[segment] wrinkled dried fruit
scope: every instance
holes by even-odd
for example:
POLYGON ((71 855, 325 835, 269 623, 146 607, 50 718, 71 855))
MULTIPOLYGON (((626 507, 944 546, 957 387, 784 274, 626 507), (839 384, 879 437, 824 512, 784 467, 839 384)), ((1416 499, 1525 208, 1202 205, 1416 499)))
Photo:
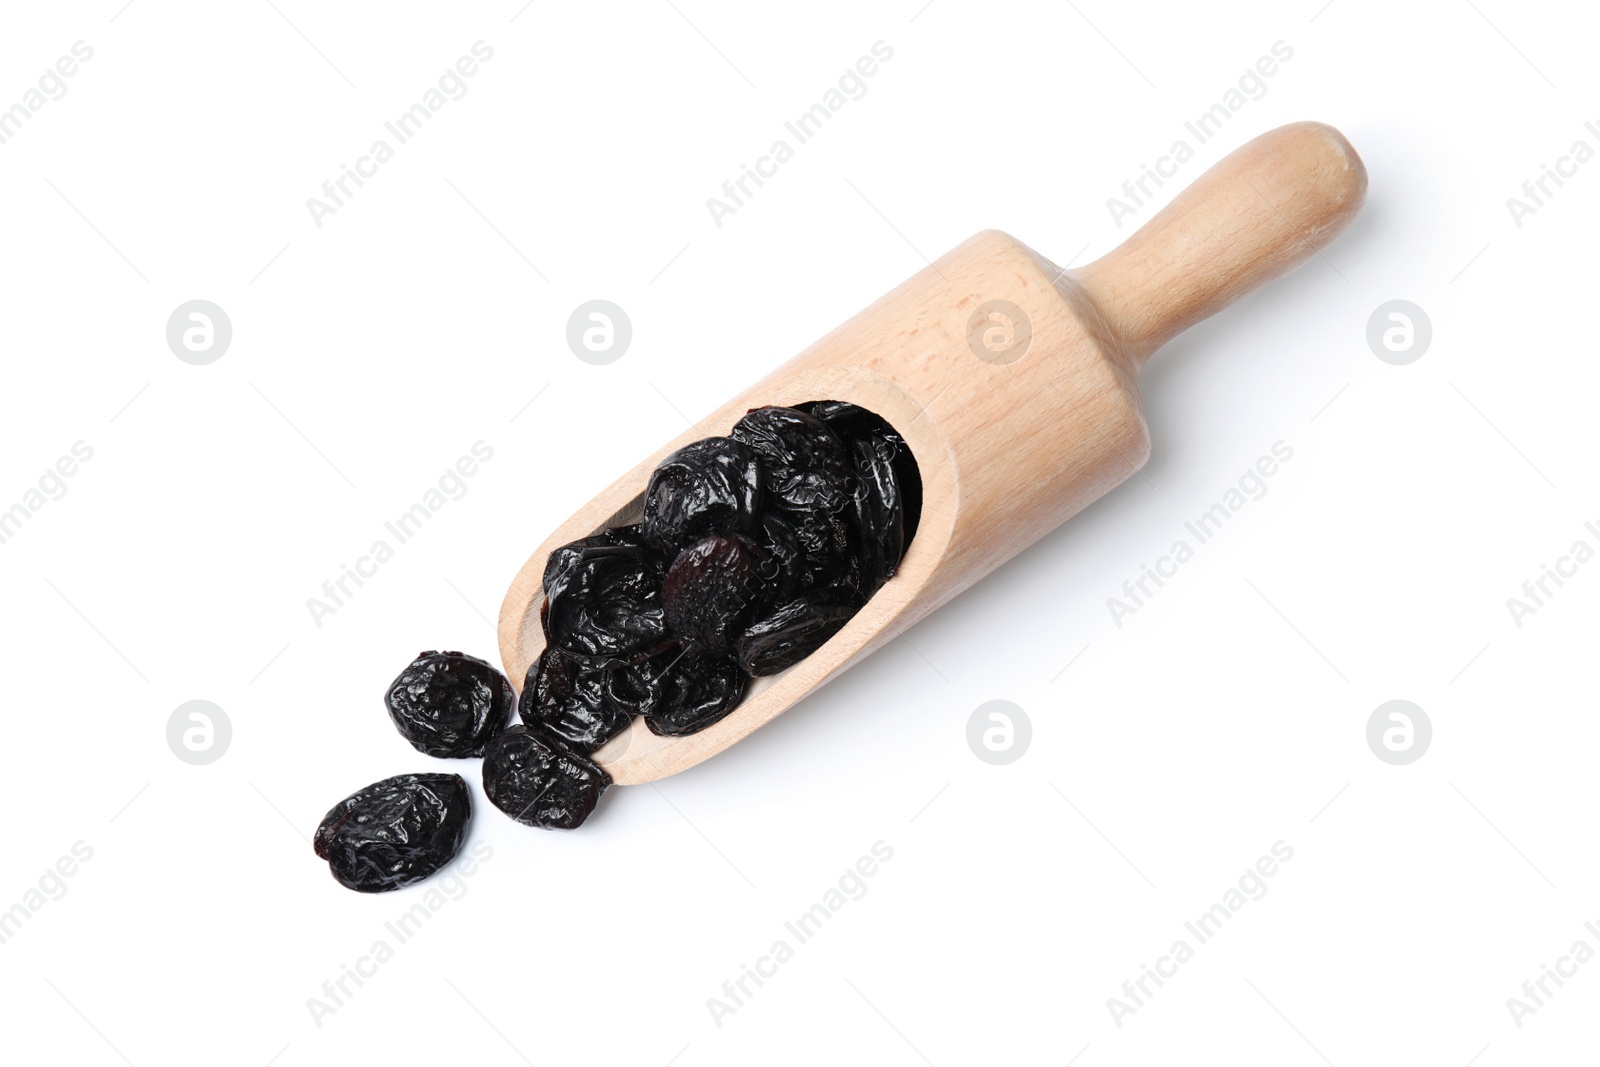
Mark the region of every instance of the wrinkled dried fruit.
POLYGON ((465 841, 470 817, 470 792, 464 779, 454 774, 428 773, 400 775, 377 782, 346 798, 328 812, 315 832, 313 844, 316 855, 328 861, 333 877, 346 887, 361 892, 385 892, 423 880, 452 861, 465 841))
POLYGON ((594 666, 547 647, 528 672, 518 704, 519 718, 530 728, 544 727, 579 752, 593 752, 630 725, 632 711, 609 698, 608 683, 613 671, 630 669, 594 666))
POLYGON ((847 521, 853 510, 853 501, 850 509, 832 513, 817 509, 790 510, 784 513, 796 535, 803 556, 796 575, 800 587, 822 586, 847 573, 853 561, 851 532, 847 521))
POLYGON ((548 733, 531 731, 524 725, 514 725, 502 733, 486 750, 482 771, 485 791, 492 804, 520 823, 547 829, 573 829, 585 822, 612 781, 604 771, 583 755, 565 749, 548 733))
POLYGON ((726 716, 742 700, 749 681, 731 656, 685 652, 660 657, 617 677, 618 696, 633 701, 652 733, 665 736, 677 736, 697 732, 726 716))
POLYGON ((881 452, 873 440, 857 439, 853 445, 856 475, 854 509, 857 531, 857 559, 859 563, 859 590, 864 597, 870 597, 897 569, 904 550, 903 504, 898 480, 890 457, 881 452))
POLYGON ((782 605, 746 629, 738 641, 737 658, 741 669, 753 676, 771 675, 794 665, 820 647, 843 627, 861 606, 862 601, 852 588, 841 582, 822 590, 818 590, 782 605))
POLYGON ((759 533, 759 543, 767 559, 765 570, 770 572, 769 592, 775 599, 786 600, 803 585, 808 574, 805 551, 791 516, 773 509, 763 513, 759 533))
POLYGON ((817 418, 792 408, 766 407, 754 409, 739 420, 731 432, 732 438, 745 444, 759 456, 767 490, 786 509, 806 509, 831 514, 841 513, 849 504, 850 461, 839 439, 817 418))
POLYGON ((904 438, 883 418, 854 404, 842 401, 820 401, 798 406, 826 424, 848 447, 859 441, 871 441, 878 456, 889 460, 895 473, 903 501, 903 543, 908 546, 919 524, 922 499, 922 486, 919 468, 904 438))
POLYGON ((543 623, 549 643, 568 655, 608 663, 636 662, 662 649, 669 642, 660 595, 661 570, 642 546, 629 544, 592 545, 576 542, 559 550, 565 557, 554 570, 546 590, 543 623))
POLYGON ((429 651, 421 653, 388 687, 384 702, 398 731, 421 753, 444 758, 480 757, 486 744, 505 726, 516 697, 508 680, 486 661, 463 653, 429 651))
POLYGON ((542 580, 544 590, 548 598, 552 589, 564 587, 571 567, 583 560, 586 550, 614 547, 641 548, 644 544, 642 528, 637 525, 618 527, 564 545, 551 552, 546 564, 542 580))
POLYGON ((626 710, 630 716, 647 714, 659 695, 654 683, 655 674, 662 664, 681 654, 682 648, 673 648, 655 658, 639 664, 616 668, 608 672, 605 681, 605 693, 607 701, 614 707, 626 710))
POLYGON ((711 534, 681 551, 665 575, 662 594, 666 623, 676 637, 696 651, 725 652, 757 605, 764 600, 768 583, 762 568, 764 553, 756 543, 739 534, 711 534))
POLYGON ((592 752, 627 728, 630 716, 641 715, 656 734, 676 736, 701 730, 725 716, 744 696, 750 676, 772 674, 791 666, 825 643, 897 569, 918 519, 921 503, 920 472, 901 435, 879 416, 848 402, 817 401, 794 408, 762 407, 745 414, 728 435, 687 444, 658 465, 643 496, 641 524, 604 531, 552 551, 544 572, 546 652, 530 671, 518 710, 532 737, 514 742, 526 748, 541 745, 546 756, 592 752))
POLYGON ((685 445, 660 463, 650 478, 644 497, 642 531, 651 544, 669 556, 714 529, 748 533, 756 528, 763 495, 763 482, 756 454, 740 442, 726 437, 711 437, 685 445))

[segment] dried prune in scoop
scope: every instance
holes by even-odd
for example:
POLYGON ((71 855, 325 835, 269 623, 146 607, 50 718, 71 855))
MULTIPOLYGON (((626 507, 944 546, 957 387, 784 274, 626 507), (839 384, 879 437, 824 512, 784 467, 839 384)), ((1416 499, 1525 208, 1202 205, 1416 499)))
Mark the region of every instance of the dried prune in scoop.
POLYGON ((573 566, 582 561, 587 550, 620 547, 642 548, 645 544, 641 527, 637 525, 612 528, 562 546, 551 552, 543 574, 542 583, 546 596, 550 595, 552 588, 561 588, 573 566))
POLYGON ((398 889, 429 877, 454 859, 466 839, 471 810, 469 789, 464 779, 453 773, 403 774, 374 783, 346 798, 327 813, 315 832, 313 844, 316 854, 329 863, 331 873, 343 886, 361 892, 382 892, 398 889))
POLYGON ((634 663, 662 649, 669 641, 660 594, 660 571, 643 546, 632 544, 584 545, 556 550, 565 556, 552 572, 547 563, 547 583, 543 622, 549 644, 565 654, 602 663, 634 663))
POLYGON ((687 444, 663 460, 651 475, 643 501, 642 533, 653 546, 670 556, 705 534, 717 529, 748 533, 756 528, 763 495, 763 482, 756 454, 740 442, 727 437, 711 437, 687 444))
POLYGON ((784 512, 782 516, 791 523, 803 556, 796 573, 799 586, 806 587, 825 585, 846 571, 852 558, 851 536, 847 520, 849 509, 833 512, 817 509, 802 509, 784 512))
POLYGON ((436 757, 457 758, 480 756, 486 743, 505 726, 516 697, 508 680, 485 660, 458 652, 427 651, 420 654, 391 684, 385 694, 385 704, 398 731, 419 751, 436 757))
POLYGON ((826 513, 838 513, 849 505, 850 460, 839 440, 831 430, 815 417, 791 408, 765 407, 751 410, 732 428, 731 437, 747 445, 759 456, 768 493, 785 508, 819 510, 826 513))
POLYGON ((758 540, 765 557, 760 566, 763 577, 768 580, 768 590, 774 596, 786 599, 803 585, 806 572, 806 555, 798 532, 791 517, 775 509, 763 512, 758 540))
POLYGON ((612 781, 605 771, 584 756, 566 749, 544 731, 531 731, 524 725, 514 725, 498 736, 485 753, 482 771, 485 791, 492 804, 522 824, 548 829, 572 829, 584 823, 612 781))
POLYGON ((664 736, 682 736, 702 730, 723 718, 737 706, 745 694, 749 680, 732 657, 707 653, 686 652, 658 657, 638 667, 617 672, 613 679, 614 694, 638 708, 651 732, 664 736))
POLYGON ((857 439, 853 444, 856 478, 854 493, 854 511, 858 536, 856 540, 860 592, 868 598, 896 571, 904 549, 903 503, 898 479, 891 458, 882 453, 871 439, 857 439))
POLYGON ((829 400, 798 405, 799 409, 811 414, 830 428, 848 448, 860 441, 870 441, 880 459, 887 459, 894 470, 903 501, 904 544, 909 545, 919 523, 922 498, 922 484, 918 465, 904 438, 881 416, 849 402, 829 400))
POLYGON ((580 752, 593 752, 631 724, 631 712, 608 698, 608 679, 615 668, 594 666, 547 647, 528 672, 518 705, 519 717, 530 728, 543 727, 580 752))
POLYGON ((737 659, 741 668, 750 675, 759 676, 774 674, 794 665, 820 647, 846 624, 861 605, 860 596, 841 582, 825 589, 815 590, 780 606, 748 627, 737 643, 737 659))
POLYGON ((741 630, 758 603, 764 600, 768 582, 762 567, 764 552, 755 542, 738 534, 718 533, 703 538, 680 552, 664 576, 662 597, 667 625, 679 640, 696 651, 724 652, 741 630))
POLYGON ((843 443, 848 443, 861 436, 887 429, 892 430, 886 420, 848 401, 824 400, 807 402, 794 405, 795 409, 813 416, 833 430, 843 443))

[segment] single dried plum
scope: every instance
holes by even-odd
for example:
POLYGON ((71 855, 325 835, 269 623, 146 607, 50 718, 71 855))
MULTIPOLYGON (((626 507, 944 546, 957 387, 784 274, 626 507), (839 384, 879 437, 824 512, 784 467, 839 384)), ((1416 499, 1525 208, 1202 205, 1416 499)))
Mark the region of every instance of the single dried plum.
POLYGON ((858 441, 871 441, 879 458, 890 461, 899 484, 903 505, 904 544, 909 545, 919 523, 922 498, 920 470, 912 453, 902 436, 881 416, 848 402, 829 400, 797 405, 798 409, 811 414, 830 428, 848 448, 858 441))
POLYGON ((737 660, 744 671, 754 676, 775 674, 797 663, 821 646, 844 626, 861 606, 859 594, 841 582, 824 589, 816 590, 780 606, 747 628, 737 643, 737 660))
POLYGON ((784 508, 815 510, 836 515, 849 506, 851 463, 840 441, 828 427, 814 417, 792 408, 764 407, 751 410, 732 428, 731 437, 745 444, 759 456, 768 493, 784 508))
POLYGON ((847 444, 859 437, 885 430, 893 432, 887 421, 867 410, 847 401, 825 400, 806 402, 794 405, 795 409, 811 415, 829 427, 842 442, 847 444))
POLYGON ((898 480, 891 458, 881 453, 872 439, 857 439, 853 445, 856 474, 854 510, 858 535, 856 542, 859 565, 859 589, 864 597, 870 597, 887 579, 895 574, 904 549, 903 502, 898 480))
POLYGON ((547 829, 573 829, 585 822, 612 781, 605 771, 584 756, 564 749, 548 733, 531 731, 524 725, 514 725, 499 735, 486 751, 482 770, 485 792, 492 804, 520 823, 547 829))
POLYGON ((504 727, 516 698, 508 680, 486 661, 463 653, 429 651, 421 653, 391 684, 385 694, 385 704, 398 731, 419 751, 435 757, 456 758, 480 756, 489 740, 504 727))
POLYGON ((658 695, 654 685, 654 674, 659 665, 682 653, 682 648, 674 648, 654 659, 638 664, 615 668, 608 672, 604 681, 606 699, 611 706, 624 710, 631 715, 643 715, 653 703, 658 695))
POLYGON ((452 861, 465 841, 471 812, 470 792, 464 779, 452 773, 401 774, 375 783, 347 797, 326 814, 312 840, 316 854, 328 862, 334 878, 348 888, 361 892, 382 892, 398 889, 426 878, 452 861))
POLYGON ((749 680, 731 656, 685 652, 662 656, 637 667, 617 672, 612 681, 616 698, 631 703, 645 718, 647 727, 655 734, 666 736, 682 736, 702 730, 723 718, 742 700, 749 680))
POLYGON ((518 704, 519 717, 526 726, 546 728, 579 752, 592 752, 628 727, 631 721, 631 711, 608 698, 608 680, 613 670, 627 669, 594 666, 547 647, 528 672, 518 704))
POLYGON ((853 558, 850 529, 846 521, 849 511, 830 512, 819 509, 805 509, 785 512, 783 517, 789 520, 801 550, 802 560, 796 574, 800 587, 811 587, 825 584, 847 571, 853 558))
POLYGON ((547 584, 543 620, 548 643, 565 654, 605 663, 624 663, 644 659, 669 643, 660 594, 661 571, 642 546, 630 544, 583 545, 574 549, 574 543, 556 551, 566 554, 552 574, 547 563, 547 584))
POLYGON ((763 512, 758 540, 764 555, 759 569, 766 582, 766 588, 771 597, 786 599, 803 585, 808 574, 806 554, 792 517, 774 509, 763 512))
POLYGON ((764 554, 756 543, 740 534, 711 534, 681 551, 667 571, 661 591, 666 621, 673 634, 692 649, 724 653, 764 595, 767 584, 761 566, 764 554))
POLYGON ((740 442, 726 437, 711 437, 687 444, 662 461, 651 475, 644 498, 642 531, 651 544, 670 556, 708 532, 719 529, 748 533, 756 528, 763 495, 762 475, 756 454, 740 442))
POLYGON ((543 588, 548 598, 553 588, 563 587, 572 567, 583 560, 588 550, 620 547, 629 548, 642 548, 645 544, 640 525, 632 525, 609 529, 564 545, 553 551, 548 558, 542 579, 543 588))

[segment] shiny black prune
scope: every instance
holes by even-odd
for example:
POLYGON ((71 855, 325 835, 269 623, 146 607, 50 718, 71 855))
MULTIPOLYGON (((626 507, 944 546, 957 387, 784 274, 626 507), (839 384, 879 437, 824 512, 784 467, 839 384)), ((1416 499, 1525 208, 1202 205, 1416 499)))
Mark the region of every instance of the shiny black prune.
POLYGON ((638 664, 616 669, 608 675, 606 682, 606 695, 613 705, 626 709, 633 715, 648 715, 665 695, 664 691, 658 684, 659 677, 678 659, 688 654, 685 649, 677 648, 638 664))
POLYGON ((391 684, 385 694, 385 704, 398 731, 419 751, 436 757, 457 758, 480 756, 489 740, 505 726, 516 697, 508 680, 486 661, 463 653, 429 651, 421 653, 391 684))
POLYGON ((765 556, 762 567, 764 576, 768 578, 767 589, 768 597, 762 608, 790 599, 802 588, 814 582, 815 576, 809 566, 805 547, 791 515, 772 509, 763 513, 758 541, 765 556))
POLYGON ((806 588, 824 585, 847 572, 853 560, 852 536, 848 523, 849 510, 834 513, 818 509, 786 511, 783 516, 791 523, 802 553, 802 560, 795 574, 799 587, 806 588))
POLYGON ((825 400, 807 402, 794 405, 795 409, 811 415, 829 427, 842 442, 847 444, 857 438, 882 431, 894 432, 887 421, 871 412, 847 401, 825 400))
POLYGON ((891 458, 883 453, 872 439, 857 439, 853 445, 856 476, 854 495, 854 511, 858 536, 856 540, 860 593, 868 598, 896 572, 904 550, 903 502, 899 482, 891 458))
POLYGON ((558 549, 564 556, 554 567, 547 563, 548 582, 542 619, 549 644, 566 654, 602 663, 633 663, 662 649, 670 642, 660 595, 661 568, 642 545, 630 544, 588 544, 591 538, 558 549))
POLYGON ((361 892, 393 891, 426 878, 452 861, 465 841, 471 812, 470 792, 464 779, 455 774, 427 773, 400 775, 376 782, 346 798, 327 813, 315 832, 312 844, 317 855, 328 862, 332 874, 343 886, 361 892))
POLYGON ((520 823, 547 829, 574 829, 591 815, 612 780, 606 772, 583 755, 566 749, 548 733, 531 731, 524 725, 513 725, 496 738, 485 753, 482 771, 485 791, 491 803, 520 823))
POLYGON ((631 721, 631 709, 620 706, 608 697, 609 679, 614 670, 625 669, 591 665, 547 647, 528 671, 518 705, 519 716, 525 725, 547 729, 579 752, 592 752, 628 727, 631 721))
POLYGON ((747 445, 759 456, 767 492, 788 510, 802 509, 837 515, 849 506, 851 465, 842 443, 827 426, 812 416, 792 408, 764 407, 751 410, 732 428, 731 437, 747 445))
POLYGON ((609 529, 564 545, 551 552, 546 564, 542 579, 543 588, 548 598, 552 589, 564 586, 567 574, 574 565, 582 561, 588 550, 618 547, 642 548, 645 544, 640 526, 636 524, 609 529))
POLYGON ((922 484, 918 465, 904 438, 881 416, 848 402, 831 400, 799 405, 799 409, 811 414, 826 425, 849 447, 858 441, 871 441, 878 455, 890 461, 900 488, 903 504, 904 545, 909 545, 919 523, 922 498, 922 484))
POLYGON ((654 547, 670 556, 707 533, 720 529, 748 534, 756 528, 763 497, 762 473, 756 454, 740 442, 728 437, 711 437, 687 444, 663 460, 652 474, 643 500, 643 534, 654 547))
POLYGON ((759 602, 765 601, 768 582, 763 568, 764 552, 755 542, 739 534, 710 534, 681 551, 668 569, 663 583, 662 596, 666 622, 676 638, 696 651, 725 652, 759 602))
POLYGON ((797 663, 820 647, 843 627, 861 606, 861 597, 845 583, 841 582, 833 586, 810 592, 780 606, 747 628, 738 640, 736 656, 740 667, 752 677, 775 674, 797 663))
POLYGON ((659 657, 635 668, 617 672, 613 680, 615 697, 636 707, 652 733, 664 736, 681 736, 702 730, 723 718, 742 700, 749 681, 734 658, 709 653, 699 654, 686 651, 659 657))

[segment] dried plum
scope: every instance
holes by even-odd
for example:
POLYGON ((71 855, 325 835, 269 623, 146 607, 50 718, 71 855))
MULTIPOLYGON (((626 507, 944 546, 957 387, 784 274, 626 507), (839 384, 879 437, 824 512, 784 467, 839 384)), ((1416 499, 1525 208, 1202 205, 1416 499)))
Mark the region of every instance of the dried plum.
POLYGON ((566 749, 548 733, 531 731, 524 725, 514 725, 499 735, 486 751, 482 770, 485 792, 492 804, 520 823, 547 829, 574 829, 591 815, 611 781, 605 771, 584 756, 566 749))
POLYGON ((635 668, 617 672, 613 679, 616 698, 637 707, 651 732, 665 736, 678 736, 698 732, 725 717, 742 700, 749 681, 733 657, 711 654, 696 654, 686 650, 677 654, 659 657, 635 668))
POLYGON ((643 715, 652 707, 658 695, 654 682, 655 673, 672 658, 683 653, 682 648, 670 650, 654 659, 638 664, 615 668, 608 672, 605 679, 605 697, 611 706, 624 710, 630 715, 643 715))
POLYGON ((802 553, 802 561, 796 573, 798 584, 803 587, 821 586, 846 572, 853 558, 850 529, 846 520, 850 511, 830 512, 820 509, 804 509, 785 512, 783 516, 790 521, 802 553))
POLYGON ((775 510, 769 510, 762 515, 759 540, 764 556, 760 568, 770 593, 785 600, 802 585, 807 570, 805 550, 792 518, 775 510))
POLYGON ((881 452, 874 440, 858 438, 853 445, 856 474, 854 510, 858 535, 856 542, 859 567, 859 589, 864 597, 870 597, 896 571, 904 549, 903 503, 899 483, 891 458, 881 452))
POLYGON ((385 694, 385 704, 397 729, 419 752, 436 757, 457 758, 480 756, 489 740, 504 727, 516 698, 508 680, 486 661, 463 653, 429 651, 421 653, 391 684, 385 694))
POLYGON ((754 677, 775 674, 797 663, 819 648, 845 625, 860 607, 861 601, 852 589, 841 583, 828 589, 814 591, 782 605, 747 628, 737 643, 737 660, 743 670, 754 677))
POLYGON ((564 545, 551 552, 546 564, 542 579, 543 588, 548 598, 553 588, 563 587, 571 568, 585 558, 585 553, 590 550, 618 547, 642 548, 645 544, 640 525, 632 525, 609 529, 564 545))
POLYGON ((811 415, 830 428, 841 441, 847 443, 860 437, 884 431, 894 432, 887 421, 855 404, 845 401, 827 400, 802 403, 795 405, 795 409, 811 415))
POLYGON ((660 594, 661 571, 642 546, 631 544, 588 544, 591 538, 560 548, 563 559, 553 570, 547 563, 547 584, 543 620, 548 643, 566 654, 603 663, 636 662, 662 649, 669 641, 660 594))
POLYGON ((763 550, 752 540, 737 534, 710 534, 680 552, 668 570, 663 583, 662 597, 667 625, 678 639, 693 649, 724 653, 758 603, 764 601, 767 582, 761 569, 763 550))
POLYGON ((734 427, 730 435, 759 455, 767 491, 786 509, 806 509, 836 515, 849 505, 851 462, 837 436, 818 419, 799 410, 780 407, 761 407, 748 412, 734 427))
POLYGON ((919 523, 922 497, 920 470, 910 449, 902 436, 881 416, 848 402, 831 400, 799 405, 799 409, 811 414, 826 425, 849 447, 859 441, 871 441, 878 456, 891 462, 900 489, 903 505, 903 543, 908 546, 919 523))
POLYGON ((594 666, 547 647, 528 672, 518 704, 519 717, 528 727, 544 727, 578 751, 590 753, 630 726, 632 709, 619 705, 609 697, 609 678, 614 671, 628 669, 594 666))
POLYGON ((763 495, 762 471, 755 453, 740 442, 728 437, 711 437, 687 444, 661 462, 650 478, 644 498, 643 534, 657 549, 670 555, 715 529, 749 533, 756 528, 763 495))
POLYGON ((465 841, 471 812, 470 792, 464 779, 453 773, 403 774, 374 783, 346 798, 327 813, 315 832, 313 844, 316 854, 329 863, 331 873, 343 886, 361 892, 393 891, 426 878, 452 861, 465 841))

